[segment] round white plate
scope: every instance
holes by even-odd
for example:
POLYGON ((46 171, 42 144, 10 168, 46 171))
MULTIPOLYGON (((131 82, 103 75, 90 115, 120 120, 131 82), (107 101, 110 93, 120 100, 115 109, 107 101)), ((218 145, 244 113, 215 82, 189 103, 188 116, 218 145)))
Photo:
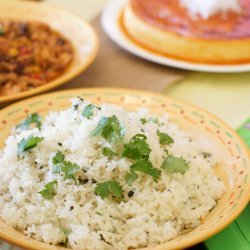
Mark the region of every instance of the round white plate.
POLYGON ((101 18, 102 26, 107 35, 116 43, 121 47, 126 50, 135 55, 150 61, 164 65, 182 69, 198 71, 223 73, 224 72, 241 72, 250 71, 250 64, 224 65, 219 65, 203 64, 195 63, 174 59, 170 57, 164 56, 159 55, 152 52, 141 47, 135 43, 125 34, 120 26, 119 20, 121 12, 125 5, 128 0, 111 0, 107 5, 104 10, 101 18))

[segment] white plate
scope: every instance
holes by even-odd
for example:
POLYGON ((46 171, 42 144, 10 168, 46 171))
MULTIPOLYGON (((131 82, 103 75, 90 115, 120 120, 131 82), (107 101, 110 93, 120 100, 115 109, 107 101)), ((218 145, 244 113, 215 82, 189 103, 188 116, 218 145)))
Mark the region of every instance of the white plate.
POLYGON ((128 0, 111 0, 107 5, 103 11, 101 19, 103 29, 111 39, 121 47, 126 50, 135 55, 150 61, 164 65, 182 69, 192 70, 196 71, 213 72, 221 73, 226 72, 241 72, 250 71, 250 64, 224 65, 217 65, 205 64, 193 63, 185 61, 174 59, 166 56, 162 56, 154 53, 141 47, 128 38, 121 28, 119 24, 119 20, 121 12, 125 5, 128 0))

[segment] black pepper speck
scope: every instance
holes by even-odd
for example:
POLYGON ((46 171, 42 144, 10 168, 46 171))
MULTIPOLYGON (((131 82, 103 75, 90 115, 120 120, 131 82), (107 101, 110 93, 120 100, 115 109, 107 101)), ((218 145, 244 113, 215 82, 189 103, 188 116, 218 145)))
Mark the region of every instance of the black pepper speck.
POLYGON ((128 197, 132 197, 134 194, 133 190, 132 192, 131 190, 128 194, 128 197))

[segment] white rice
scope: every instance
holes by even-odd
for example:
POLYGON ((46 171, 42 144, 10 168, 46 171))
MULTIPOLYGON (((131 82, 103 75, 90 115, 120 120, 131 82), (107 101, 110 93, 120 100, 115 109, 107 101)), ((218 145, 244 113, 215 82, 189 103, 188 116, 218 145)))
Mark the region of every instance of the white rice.
POLYGON ((6 140, 6 146, 0 153, 0 215, 6 223, 33 238, 51 244, 59 244, 67 241, 68 247, 84 250, 105 249, 123 249, 153 246, 165 242, 178 236, 184 229, 198 226, 203 218, 216 206, 216 200, 220 198, 225 190, 222 182, 214 173, 213 167, 217 164, 213 157, 205 158, 200 147, 186 132, 180 130, 177 125, 168 120, 170 116, 158 117, 160 125, 153 122, 148 122, 144 125, 139 121, 142 117, 148 119, 153 116, 146 110, 140 110, 136 112, 127 112, 119 107, 105 104, 101 105, 101 110, 96 109, 91 119, 84 118, 80 113, 89 102, 74 98, 73 104, 78 105, 78 109, 71 108, 60 112, 51 112, 44 120, 40 131, 36 128, 28 130, 13 129, 12 134, 6 140), (119 156, 109 159, 102 154, 102 147, 107 146, 117 151, 117 146, 108 142, 100 136, 90 136, 91 131, 96 128, 101 117, 107 117, 115 115, 126 129, 123 143, 128 143, 132 136, 143 131, 147 137, 147 142, 151 148, 150 159, 154 167, 159 169, 166 155, 164 148, 158 141, 157 130, 168 134, 174 139, 174 143, 165 147, 171 155, 184 158, 190 164, 190 169, 183 175, 179 173, 172 174, 162 171, 159 181, 155 183, 151 176, 138 172, 139 178, 129 187, 124 177, 133 161, 119 156), (94 189, 97 184, 90 181, 83 185, 71 180, 64 180, 63 175, 52 173, 52 158, 58 150, 64 152, 67 160, 77 163, 81 167, 77 176, 84 176, 90 180, 94 179, 97 183, 113 180, 119 181, 124 191, 124 201, 118 202, 111 197, 104 199, 94 193, 94 189), (17 145, 22 138, 26 138, 32 134, 45 138, 37 147, 26 153, 24 158, 17 160, 17 145), (38 193, 48 183, 57 179, 56 196, 51 200, 47 200, 38 193), (63 233, 60 224, 61 222, 69 231, 68 237, 63 233), (133 197, 127 197, 130 191, 134 192, 133 197), (57 145, 62 142, 62 146, 57 145))

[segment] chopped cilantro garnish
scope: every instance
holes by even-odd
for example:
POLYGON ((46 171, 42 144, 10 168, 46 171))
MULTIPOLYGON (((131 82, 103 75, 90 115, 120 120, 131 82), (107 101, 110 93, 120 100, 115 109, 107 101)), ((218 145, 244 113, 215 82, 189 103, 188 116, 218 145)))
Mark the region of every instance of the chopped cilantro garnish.
POLYGON ((163 145, 168 145, 174 142, 174 141, 168 134, 161 132, 157 131, 157 136, 158 134, 160 144, 163 145))
POLYGON ((42 137, 33 137, 33 135, 30 136, 26 139, 23 138, 18 144, 18 148, 17 153, 18 157, 23 153, 32 149, 37 146, 38 143, 42 141, 43 141, 44 138, 42 137))
POLYGON ((98 126, 91 132, 91 135, 94 136, 100 135, 105 139, 110 142, 119 142, 123 139, 124 133, 125 131, 123 127, 120 123, 118 119, 114 114, 113 116, 109 117, 102 117, 99 122, 98 126))
POLYGON ((151 150, 149 147, 149 146, 146 141, 147 137, 143 134, 136 134, 136 135, 132 137, 129 143, 124 145, 124 149, 122 155, 124 157, 130 158, 135 160, 144 158, 147 159, 149 158, 149 153, 150 155, 151 150))
POLYGON ((119 183, 120 182, 114 181, 109 181, 102 183, 98 183, 95 189, 95 193, 103 199, 107 198, 110 194, 111 195, 119 199, 122 199, 122 192, 123 192, 122 188, 119 183))
POLYGON ((159 178, 161 174, 161 171, 153 167, 151 163, 145 159, 139 159, 137 162, 130 166, 131 169, 135 171, 139 171, 147 174, 153 177, 156 182, 159 178))
POLYGON ((160 124, 158 118, 154 117, 150 117, 148 120, 148 122, 152 122, 159 125, 160 124))
POLYGON ((57 185, 57 180, 55 180, 51 182, 46 184, 44 189, 39 192, 39 194, 41 194, 43 198, 50 200, 54 198, 53 197, 56 195, 55 188, 56 183, 57 185))
POLYGON ((136 134, 136 135, 132 137, 129 143, 124 145, 124 149, 122 155, 124 157, 126 157, 137 161, 134 164, 130 166, 131 170, 131 172, 126 174, 125 179, 128 185, 132 185, 132 184, 138 177, 135 171, 140 171, 152 176, 156 182, 159 178, 161 173, 161 171, 153 167, 151 163, 148 161, 151 150, 146 142, 147 138, 144 134, 136 134))
POLYGON ((147 122, 148 121, 144 118, 141 118, 140 120, 143 125, 145 125, 147 122))
POLYGON ((77 180, 75 178, 75 174, 79 168, 79 166, 75 163, 73 163, 69 161, 65 161, 64 164, 64 166, 62 168, 62 172, 64 172, 65 176, 64 175, 64 180, 69 179, 77 180))
POLYGON ((33 113, 30 115, 18 125, 17 124, 16 128, 19 128, 23 130, 28 129, 29 129, 31 124, 33 124, 40 130, 42 124, 40 115, 36 113, 33 113))
POLYGON ((54 157, 52 159, 53 164, 54 164, 52 172, 55 174, 57 174, 61 172, 64 173, 64 180, 69 179, 71 179, 76 180, 75 175, 75 174, 80 167, 75 163, 69 161, 65 161, 65 156, 62 152, 58 151, 54 157))
POLYGON ((59 225, 59 227, 61 231, 65 237, 65 242, 63 242, 64 246, 67 247, 68 241, 68 236, 70 235, 71 231, 71 230, 64 225, 61 220, 62 219, 58 219, 59 225))
POLYGON ((58 151, 54 157, 52 159, 53 164, 55 165, 62 164, 63 163, 65 159, 65 155, 60 151, 58 151))
POLYGON ((58 218, 59 226, 60 229, 64 235, 65 236, 67 237, 67 235, 68 237, 71 232, 71 230, 67 228, 66 227, 62 222, 60 218, 59 220, 58 218))
POLYGON ((75 111, 78 110, 79 106, 80 105, 76 104, 74 105, 73 106, 73 107, 75 111))
POLYGON ((93 115, 93 110, 95 106, 91 104, 90 104, 88 105, 84 108, 84 109, 82 113, 82 116, 88 119, 90 119, 93 115))
POLYGON ((138 177, 138 176, 131 168, 131 172, 126 174, 125 179, 127 184, 130 186, 133 184, 138 177))
POLYGON ((5 34, 3 27, 0 26, 0 36, 5 34))
POLYGON ((112 157, 117 155, 117 154, 107 147, 105 147, 102 149, 102 153, 103 155, 109 157, 107 158, 112 158, 112 157))
POLYGON ((165 170, 169 173, 178 173, 185 174, 187 170, 188 171, 190 167, 186 161, 186 160, 181 157, 168 156, 164 161, 162 164, 161 168, 165 170))
POLYGON ((97 211, 96 210, 96 214, 102 216, 103 216, 103 214, 97 211))

